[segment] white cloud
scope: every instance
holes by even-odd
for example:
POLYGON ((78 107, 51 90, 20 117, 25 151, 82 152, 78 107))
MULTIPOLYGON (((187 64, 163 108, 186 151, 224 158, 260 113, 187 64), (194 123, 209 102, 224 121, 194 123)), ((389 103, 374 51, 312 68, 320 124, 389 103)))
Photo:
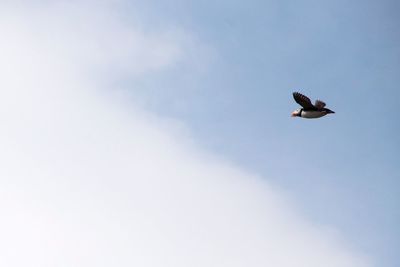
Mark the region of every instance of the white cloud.
POLYGON ((110 95, 99 83, 122 73, 133 75, 147 74, 169 68, 185 56, 186 36, 183 31, 145 32, 121 20, 111 5, 103 4, 97 7, 75 3, 71 4, 53 4, 48 7, 4 5, 0 21, 0 59, 1 78, 0 83, 0 191, 0 265, 9 267, 32 266, 169 266, 173 267, 188 266, 319 266, 369 266, 366 260, 352 252, 345 242, 331 233, 306 221, 287 204, 279 190, 272 188, 265 180, 240 170, 218 158, 205 153, 195 146, 184 133, 164 120, 137 108, 127 108, 127 103, 110 95))

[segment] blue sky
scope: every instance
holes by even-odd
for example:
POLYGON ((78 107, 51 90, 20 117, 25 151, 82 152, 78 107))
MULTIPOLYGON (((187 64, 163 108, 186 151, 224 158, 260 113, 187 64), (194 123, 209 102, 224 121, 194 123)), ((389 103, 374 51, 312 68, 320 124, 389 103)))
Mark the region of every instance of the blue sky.
POLYGON ((398 266, 400 178, 397 152, 400 146, 397 107, 400 62, 398 4, 394 1, 249 1, 88 1, 4 2, 0 4, 0 32, 6 42, 0 44, 2 78, 0 82, 0 113, 4 114, 0 128, 0 157, 4 167, 0 169, 1 212, 0 231, 0 251, 6 252, 0 261, 5 266, 61 266, 60 262, 69 266, 189 266, 195 261, 200 266, 289 266, 398 266), (291 95, 294 90, 325 101, 336 114, 316 120, 290 118, 291 112, 298 107, 291 95))
POLYGON ((199 1, 152 1, 145 4, 145 18, 157 25, 167 22, 190 30, 199 39, 215 49, 215 54, 207 65, 207 70, 189 69, 183 63, 176 71, 141 80, 139 92, 146 99, 147 107, 165 116, 183 120, 201 145, 232 160, 236 164, 266 177, 273 183, 287 190, 299 206, 311 219, 332 225, 344 233, 355 246, 375 258, 380 266, 398 266, 398 258, 400 213, 398 208, 400 181, 398 149, 400 144, 399 132, 400 126, 397 111, 400 94, 398 87, 400 80, 398 73, 400 65, 398 2, 394 1, 199 1), (291 96, 292 91, 301 91, 313 99, 318 98, 326 101, 329 107, 336 111, 335 115, 312 121, 289 118, 290 112, 297 107, 291 96))

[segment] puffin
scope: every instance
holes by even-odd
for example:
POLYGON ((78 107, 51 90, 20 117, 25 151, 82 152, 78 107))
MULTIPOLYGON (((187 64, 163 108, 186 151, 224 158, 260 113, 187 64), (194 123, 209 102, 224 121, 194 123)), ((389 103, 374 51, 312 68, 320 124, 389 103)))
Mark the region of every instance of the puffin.
POLYGON ((323 117, 324 116, 328 114, 332 114, 336 112, 324 107, 327 105, 322 101, 320 100, 316 100, 314 104, 312 104, 311 100, 306 96, 298 92, 293 92, 293 96, 295 101, 300 105, 303 107, 299 108, 292 112, 291 116, 294 117, 298 117, 310 119, 323 117))

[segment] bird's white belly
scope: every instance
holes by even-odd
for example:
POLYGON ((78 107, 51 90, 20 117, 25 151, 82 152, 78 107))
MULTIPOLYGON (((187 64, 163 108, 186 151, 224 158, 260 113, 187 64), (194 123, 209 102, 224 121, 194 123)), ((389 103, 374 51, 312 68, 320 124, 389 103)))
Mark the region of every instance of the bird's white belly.
POLYGON ((301 114, 301 117, 306 118, 310 118, 308 119, 315 118, 319 118, 327 114, 325 113, 327 112, 315 111, 305 111, 303 110, 301 114))

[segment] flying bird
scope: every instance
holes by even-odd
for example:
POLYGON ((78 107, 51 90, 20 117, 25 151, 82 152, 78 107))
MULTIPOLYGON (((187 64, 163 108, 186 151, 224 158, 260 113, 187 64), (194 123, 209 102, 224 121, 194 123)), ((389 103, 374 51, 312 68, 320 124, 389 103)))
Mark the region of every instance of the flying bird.
POLYGON ((298 92, 294 92, 293 95, 294 99, 298 104, 302 106, 302 108, 300 108, 292 112, 292 117, 299 117, 311 119, 312 118, 319 118, 324 116, 328 114, 335 113, 335 112, 325 107, 326 104, 322 101, 321 100, 317 100, 316 99, 315 104, 312 104, 311 100, 306 96, 298 92))

